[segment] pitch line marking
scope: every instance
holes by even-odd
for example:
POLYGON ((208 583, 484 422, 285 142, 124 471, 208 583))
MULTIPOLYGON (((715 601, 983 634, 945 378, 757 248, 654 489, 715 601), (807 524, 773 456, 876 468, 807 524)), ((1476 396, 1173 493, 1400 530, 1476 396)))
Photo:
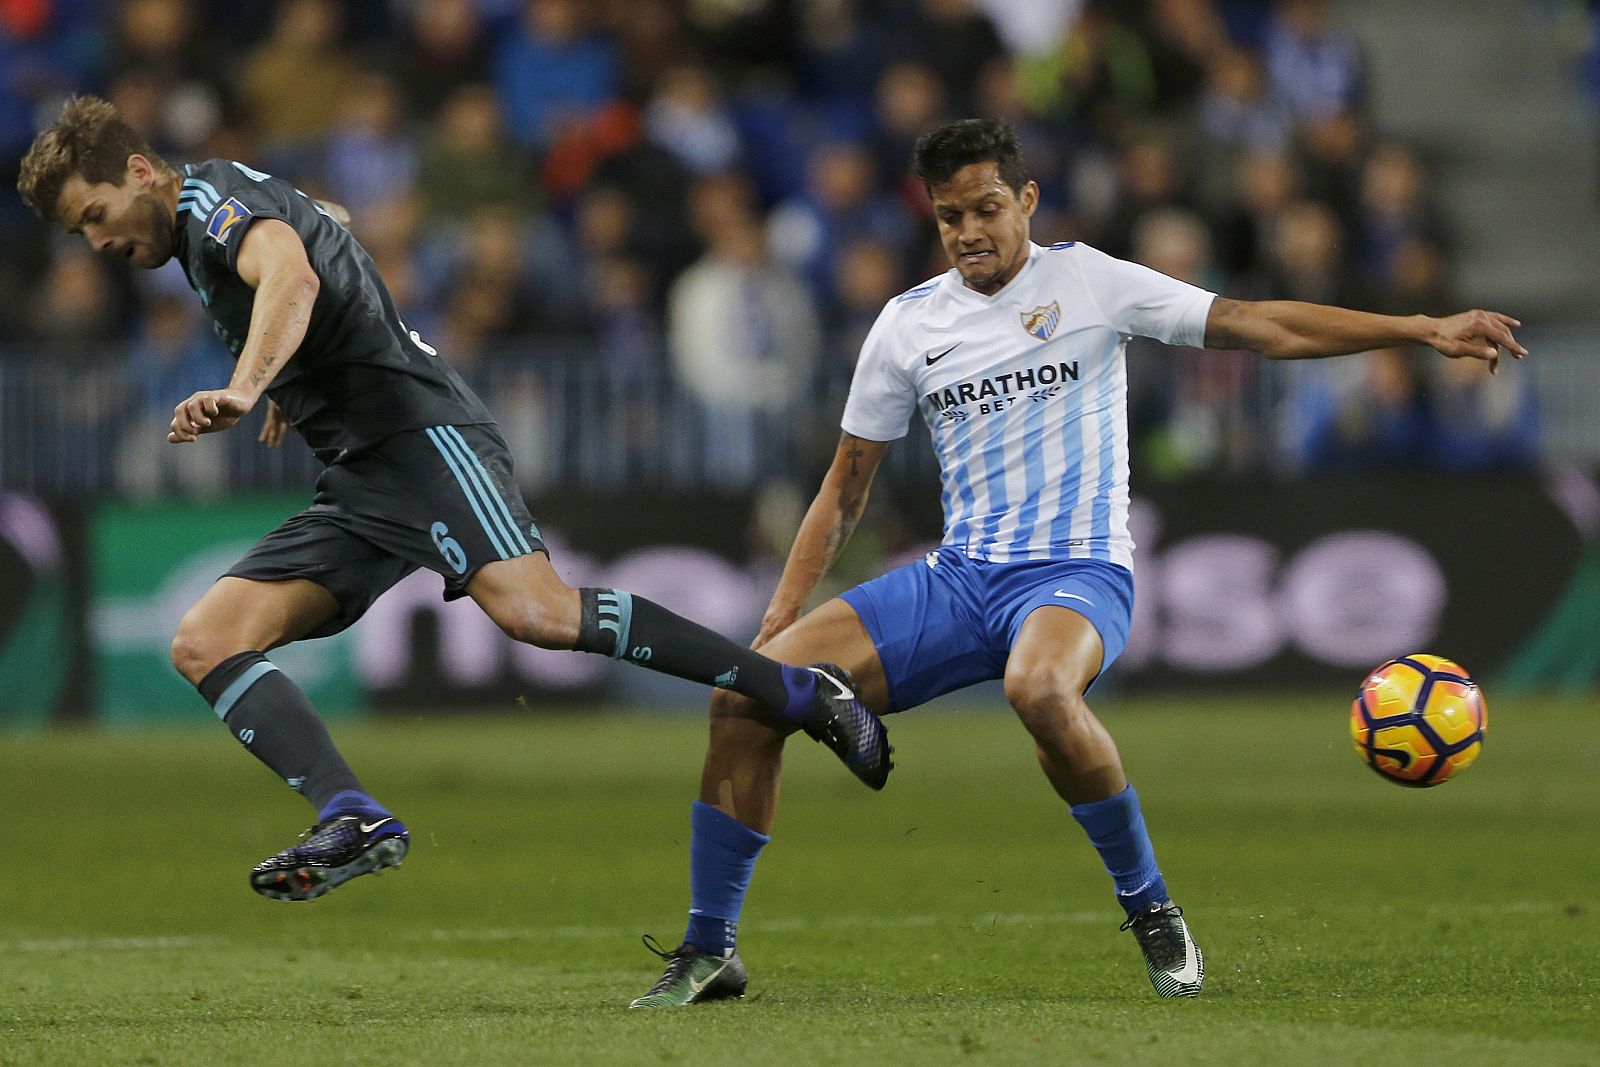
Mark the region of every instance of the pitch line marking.
POLYGON ((20 939, 12 942, 0 942, 0 951, 11 951, 21 953, 74 953, 140 951, 161 951, 196 947, 203 944, 220 943, 222 939, 201 937, 171 936, 167 937, 39 938, 20 939))

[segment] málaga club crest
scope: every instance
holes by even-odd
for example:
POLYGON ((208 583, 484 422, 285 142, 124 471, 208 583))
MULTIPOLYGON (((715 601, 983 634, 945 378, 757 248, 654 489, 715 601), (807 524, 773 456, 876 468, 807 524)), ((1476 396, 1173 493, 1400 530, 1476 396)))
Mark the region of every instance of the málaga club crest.
POLYGON ((1046 305, 1041 305, 1027 311, 1019 313, 1023 329, 1040 341, 1048 341, 1059 323, 1061 316, 1059 301, 1053 301, 1046 305))

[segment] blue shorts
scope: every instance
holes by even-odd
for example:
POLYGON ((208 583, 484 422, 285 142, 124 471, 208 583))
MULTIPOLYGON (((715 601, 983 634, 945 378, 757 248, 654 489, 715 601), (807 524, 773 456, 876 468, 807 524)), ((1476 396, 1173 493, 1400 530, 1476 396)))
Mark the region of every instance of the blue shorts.
POLYGON ((840 595, 857 612, 877 650, 887 679, 890 711, 902 711, 966 686, 1003 677, 1008 655, 1026 618, 1037 608, 1049 605, 1066 607, 1086 617, 1099 633, 1104 647, 1102 673, 1125 648, 1132 614, 1134 588, 1132 572, 1122 566, 1092 559, 1042 560, 996 563, 970 559, 958 549, 947 546, 840 595))

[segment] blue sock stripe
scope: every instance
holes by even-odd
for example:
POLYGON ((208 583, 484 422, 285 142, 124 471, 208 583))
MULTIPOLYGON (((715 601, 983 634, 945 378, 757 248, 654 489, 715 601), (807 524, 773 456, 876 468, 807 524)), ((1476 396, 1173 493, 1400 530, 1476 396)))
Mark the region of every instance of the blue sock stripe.
POLYGON ((458 461, 439 435, 437 428, 427 428, 425 432, 443 458, 458 482, 480 524, 485 531, 491 543, 501 559, 510 558, 503 543, 486 518, 473 484, 460 466, 458 461))
POLYGON ((254 684, 267 674, 280 669, 270 662, 261 661, 248 668, 225 689, 214 706, 214 710, 219 720, 224 720, 237 702, 254 684))
POLYGON ((601 590, 596 597, 599 630, 613 632, 615 642, 611 657, 615 659, 624 658, 631 631, 632 595, 624 590, 601 590))
POLYGON ((488 493, 491 509, 498 512, 506 528, 510 533, 513 546, 519 548, 523 554, 531 553, 531 548, 523 535, 491 476, 483 466, 481 461, 470 447, 457 428, 453 426, 441 427, 447 436, 454 438, 460 449, 476 468, 488 493))

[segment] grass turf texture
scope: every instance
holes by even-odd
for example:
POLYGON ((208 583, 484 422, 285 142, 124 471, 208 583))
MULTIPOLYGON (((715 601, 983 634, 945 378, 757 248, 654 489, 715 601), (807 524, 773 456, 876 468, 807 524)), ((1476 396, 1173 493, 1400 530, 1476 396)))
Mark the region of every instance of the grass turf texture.
POLYGON ((1207 954, 1208 988, 1197 1001, 1155 1000, 1097 858, 1043 780, 1021 728, 1007 715, 978 711, 913 714, 890 721, 900 764, 884 794, 872 795, 805 739, 791 745, 785 805, 746 910, 741 946, 752 975, 749 1000, 674 1011, 630 1012, 624 1006, 657 978, 661 965, 637 944, 643 930, 675 942, 687 903, 685 837, 704 733, 699 718, 586 717, 373 724, 336 731, 358 771, 414 828, 404 870, 358 881, 308 905, 265 901, 247 890, 245 871, 307 824, 309 811, 215 728, 157 735, 0 735, 6 873, 0 881, 0 1063, 256 1064, 270 1062, 409 1064, 1176 1063, 1600 1063, 1600 906, 1595 887, 1594 769, 1600 766, 1600 705, 1502 701, 1492 706, 1489 748, 1464 777, 1432 791, 1403 791, 1363 769, 1347 740, 1344 697, 1313 701, 1119 702, 1103 712, 1139 788, 1166 875, 1207 954))

